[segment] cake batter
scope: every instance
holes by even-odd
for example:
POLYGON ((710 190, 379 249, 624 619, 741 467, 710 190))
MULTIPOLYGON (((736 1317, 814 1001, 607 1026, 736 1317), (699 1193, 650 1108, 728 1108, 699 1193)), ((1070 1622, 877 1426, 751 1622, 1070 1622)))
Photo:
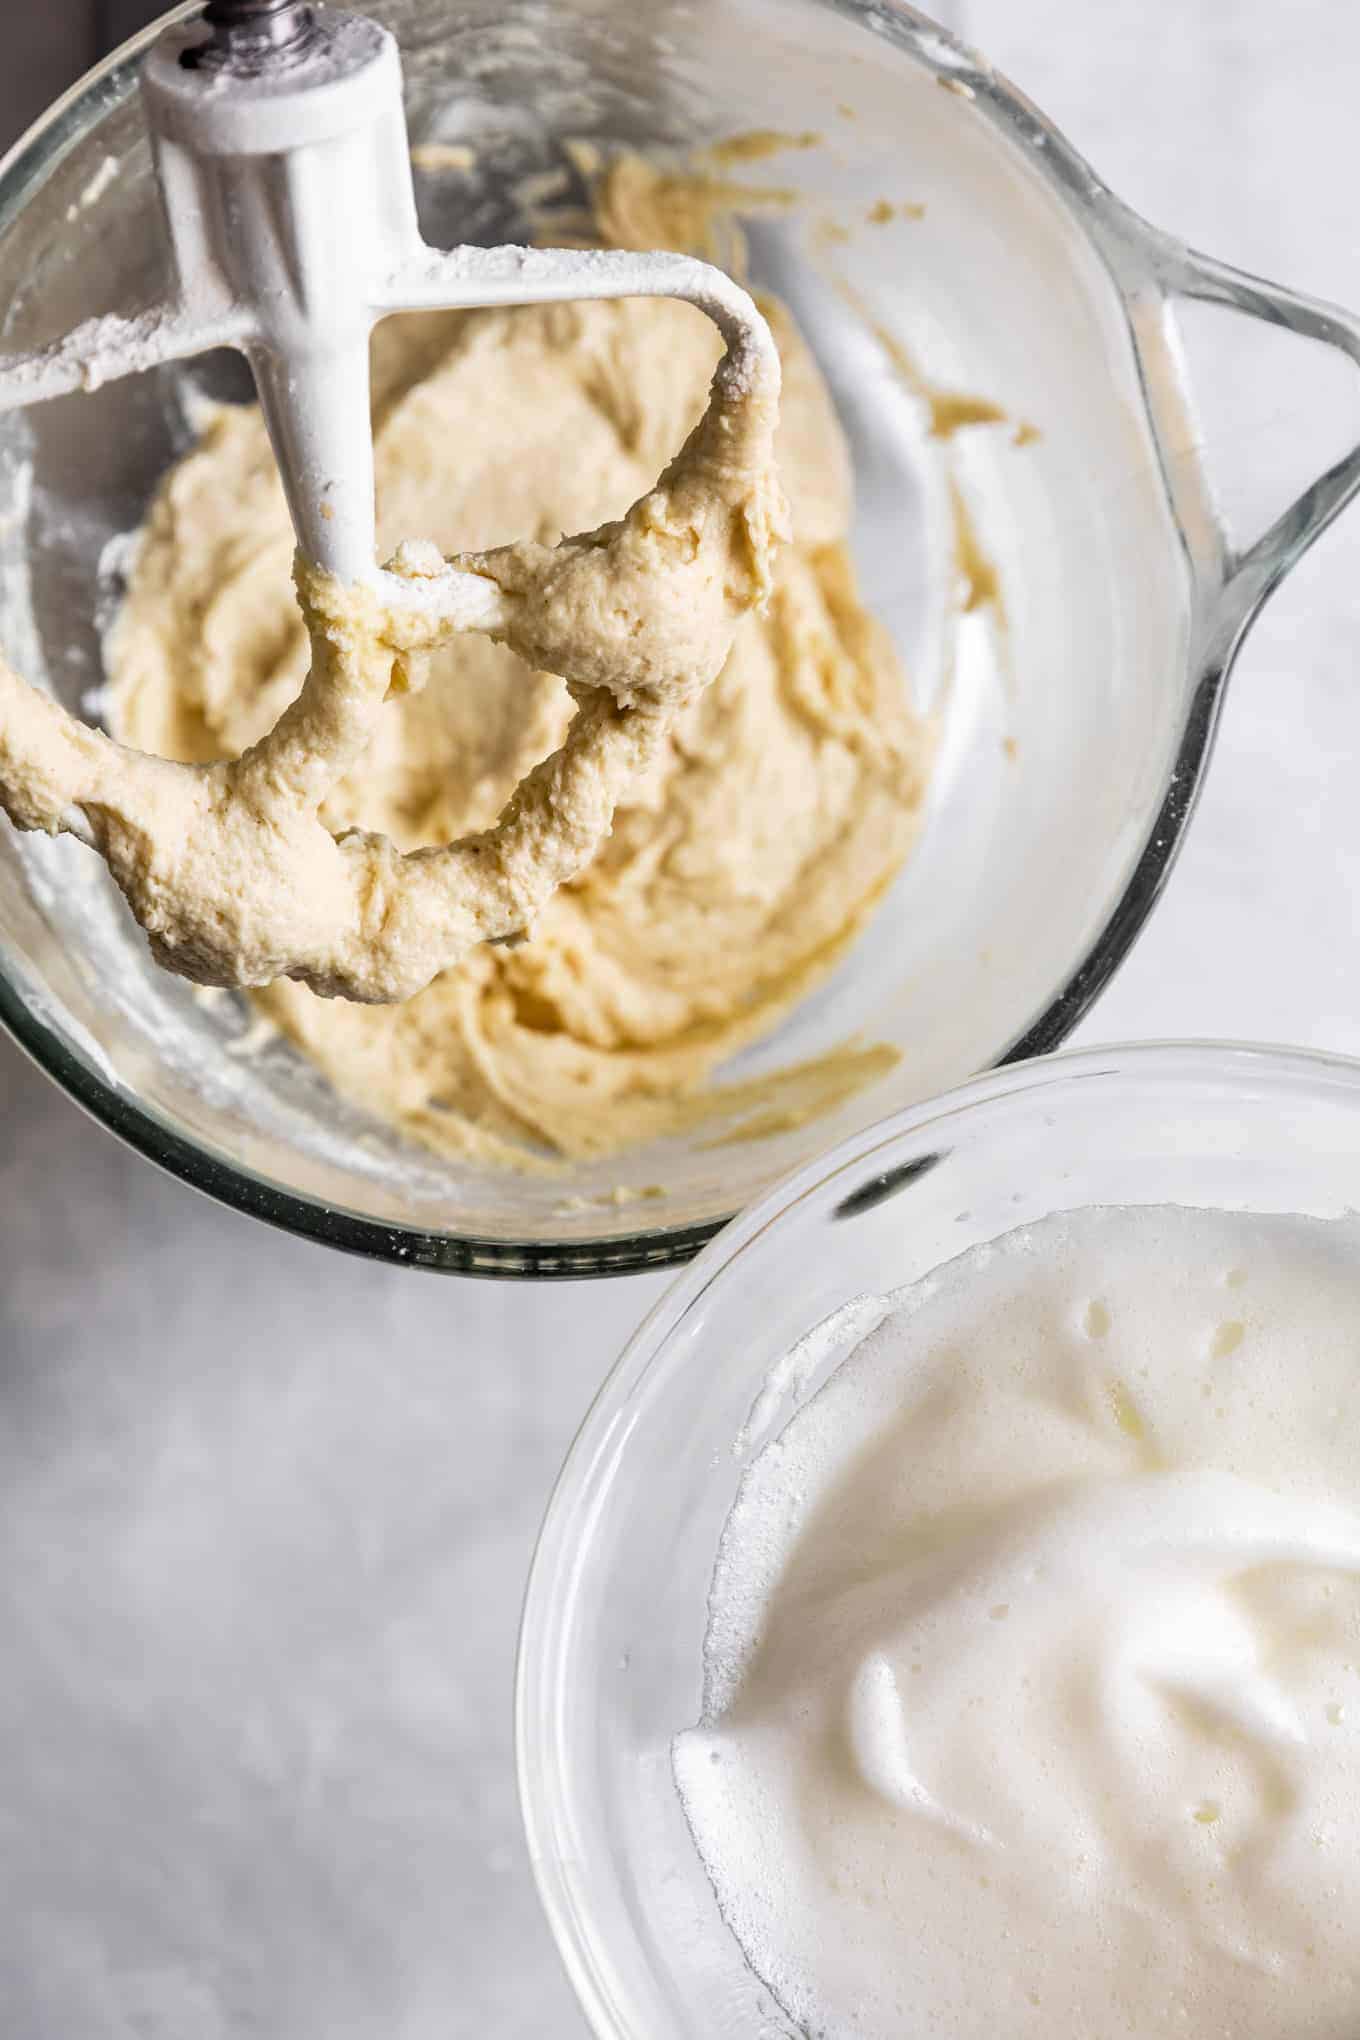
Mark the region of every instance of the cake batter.
MULTIPOLYGON (((820 374, 785 310, 764 300, 783 366, 776 463, 793 511, 791 541, 773 548, 773 491, 760 484, 755 545, 727 554, 736 590, 717 603, 709 645, 732 644, 717 680, 646 723, 608 791, 629 785, 599 854, 542 906, 524 943, 475 947, 401 1005, 356 1004, 365 987, 277 980, 258 995, 262 1009, 351 1096, 445 1153, 506 1161, 605 1154, 685 1125, 703 1108, 712 1069, 770 1028, 840 956, 899 867, 917 829, 930 747, 887 636, 861 606, 845 542, 852 503, 846 450, 820 374)), ((445 551, 551 539, 623 515, 699 419, 722 343, 704 315, 677 302, 632 300, 391 319, 376 332, 374 357, 381 549, 419 531, 445 551)), ((152 508, 109 653, 113 729, 148 752, 204 763, 247 753, 299 692, 309 659, 307 627, 291 597, 292 536, 262 422, 254 408, 217 411, 196 450, 169 475, 152 508)), ((547 652, 464 635, 401 665, 411 689, 372 722, 366 750, 319 810, 327 829, 377 832, 408 852, 491 827, 518 783, 563 741, 576 709, 547 652)), ((712 175, 695 184, 694 219, 683 218, 683 183, 624 158, 596 190, 596 214, 615 241, 708 243, 717 198, 712 175)), ((888 1051, 869 1048, 834 1059, 791 1088, 791 1115, 825 1104, 881 1070, 888 1051)), ((680 583, 674 626, 691 643, 695 608, 680 583)))
MULTIPOLYGON (((226 932, 264 1011, 350 1096, 445 1154, 517 1163, 605 1154, 690 1123, 714 1097, 707 1078, 734 1050, 766 1033, 836 961, 899 867, 919 824, 930 747, 887 637, 859 602, 846 544, 851 489, 845 445, 817 366, 780 304, 764 303, 784 371, 774 457, 792 508, 790 542, 777 548, 778 492, 759 470, 759 417, 728 468, 709 575, 678 574, 667 623, 687 648, 687 675, 641 715, 607 692, 576 702, 561 678, 584 624, 559 618, 559 646, 471 635, 423 648, 407 614, 363 619, 369 709, 392 682, 401 697, 365 719, 365 746, 320 803, 320 854, 340 866, 362 851, 366 886, 347 951, 278 977, 307 931, 237 920, 226 932), (461 962, 439 967, 449 902, 436 888, 421 926, 397 851, 425 851, 492 827, 527 774, 533 900, 514 856, 470 873, 461 962), (567 831, 560 786, 550 831, 540 827, 542 763, 591 717, 612 753, 567 831), (530 925, 530 939, 488 948, 476 936, 530 925), (700 631, 696 588, 708 588, 709 613, 700 631), (723 669, 705 691, 702 663, 723 669)), ((541 564, 531 547, 621 516, 646 491, 701 415, 722 346, 708 317, 677 301, 627 300, 387 319, 373 346, 380 550, 421 532, 444 553, 531 541, 497 577, 521 605, 541 564)), ((142 751, 212 767, 202 786, 252 751, 303 690, 314 629, 324 653, 335 632, 334 593, 304 576, 302 613, 292 594, 292 536, 259 411, 222 407, 153 501, 108 654, 111 728, 142 751)), ((712 247, 719 181, 704 173, 687 219, 684 179, 625 157, 598 177, 594 216, 615 243, 712 247)), ((760 1119, 797 1120, 880 1073, 890 1052, 869 1045, 792 1076, 786 1095, 750 1100, 760 1119)), ((144 882, 141 905, 161 956, 209 978, 193 938, 158 922, 144 882)), ((99 818, 120 884, 141 856, 140 840, 99 818)), ((279 837, 266 881, 276 914, 299 845, 279 837)), ((15 819, 50 827, 62 787, 46 782, 15 819)), ((220 844, 191 873, 220 913, 220 844)), ((437 561, 408 548, 401 565, 414 578, 437 561)), ((655 578, 648 589, 648 644, 659 629, 655 578)), ((199 815, 189 810, 178 840, 196 848, 199 815)), ((80 731, 80 754, 99 760, 102 737, 80 731)))

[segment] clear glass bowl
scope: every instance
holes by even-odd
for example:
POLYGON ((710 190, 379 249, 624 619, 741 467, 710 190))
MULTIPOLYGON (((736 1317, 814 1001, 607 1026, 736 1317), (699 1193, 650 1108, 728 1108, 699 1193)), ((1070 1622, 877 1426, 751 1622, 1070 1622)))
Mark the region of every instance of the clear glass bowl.
MULTIPOLYGON (((1279 413, 1310 341, 1315 379, 1360 357, 1357 322, 1201 259, 1130 215, 1029 105, 970 52, 889 0, 436 0, 371 0, 404 46, 412 136, 475 143, 478 176, 420 180, 431 239, 496 239, 523 227, 506 195, 571 137, 678 147, 765 127, 826 136, 771 168, 802 202, 756 223, 753 270, 790 300, 821 358, 852 443, 859 500, 854 544, 867 596, 895 633, 920 697, 943 724, 939 769, 924 840, 863 941, 772 1040, 740 1057, 731 1074, 757 1075, 858 1037, 900 1048, 898 1068, 818 1123, 713 1148, 702 1132, 538 1182, 436 1159, 343 1100, 284 1042, 239 1055, 246 1013, 230 1000, 208 1008, 157 969, 96 861, 73 844, 0 834, 0 1019, 70 1093, 145 1154, 222 1200, 337 1246, 439 1268, 540 1276, 629 1269, 683 1260, 730 1215, 820 1149, 982 1068, 1057 1045, 1106 983, 1154 903, 1193 803, 1234 649, 1262 596, 1360 483, 1355 428, 1335 412, 1344 454, 1249 547, 1234 546, 1214 505, 1178 337, 1187 306, 1226 306, 1205 396, 1241 388, 1247 475, 1287 494, 1269 450, 1300 451, 1279 413), (875 329, 906 350, 936 386, 986 395, 1037 437, 994 428, 935 439, 875 329), (1004 603, 958 614, 956 484, 1004 603), (1227 331, 1289 333, 1292 353, 1267 387, 1237 362, 1227 331), (924 217, 863 231, 864 214, 879 197, 925 206, 924 217), (658 1183, 664 1196, 632 1203, 626 1193, 658 1183), (826 223, 860 228, 834 247, 826 223)), ((6 419, 0 432, 0 639, 19 669, 97 715, 101 617, 108 613, 120 534, 135 526, 165 465, 190 442, 189 391, 242 392, 240 363, 213 358, 6 419)), ((134 85, 141 39, 92 75, 45 117, 0 168, 0 295, 7 346, 40 345, 93 314, 133 311, 164 294, 167 256, 134 85)))
POLYGON ((569 1974, 598 2040, 771 2040, 797 2032, 761 1987, 720 1916, 671 1782, 670 1740, 698 1719, 707 1600, 719 1538, 749 1456, 815 1393, 853 1340, 816 1346, 813 1366, 783 1365, 795 1343, 856 1297, 899 1288, 976 1244, 1054 1212, 1103 1203, 1163 1203, 1335 1217, 1360 1207, 1360 1062, 1284 1050, 1157 1044, 1060 1054, 992 1074, 869 1131, 789 1179, 715 1240, 669 1290, 629 1344, 578 1434, 548 1510, 530 1577, 522 1628, 518 1686, 518 1749, 521 1797, 534 1873, 569 1974))

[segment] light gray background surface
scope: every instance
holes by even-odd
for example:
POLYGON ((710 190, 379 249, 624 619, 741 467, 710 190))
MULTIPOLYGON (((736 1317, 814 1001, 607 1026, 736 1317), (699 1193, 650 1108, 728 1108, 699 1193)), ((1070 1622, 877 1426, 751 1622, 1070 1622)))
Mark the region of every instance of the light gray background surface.
MULTIPOLYGON (((388 1272, 291 1241, 209 1205, 115 1146, 0 1040, 0 2031, 10 2040, 512 2040, 581 2030, 533 1899, 514 1799, 510 1711, 514 1634, 525 1566, 548 1487, 590 1393, 661 1285, 653 1278, 539 1291, 388 1272), (452 1818, 464 1842, 453 1876, 445 1840, 452 1818)), ((1223 1033, 1360 1051, 1360 778, 1360 513, 1353 512, 1298 570, 1265 613, 1239 665, 1203 807, 1155 921, 1080 1039, 1223 1033)), ((968 29, 1140 209, 1216 254, 1325 295, 1360 303, 1353 96, 1360 65, 1360 9, 1337 0, 970 0, 968 29)), ((0 125, 9 131, 90 57, 101 26, 130 25, 138 0, 6 7, 0 26, 0 125)))

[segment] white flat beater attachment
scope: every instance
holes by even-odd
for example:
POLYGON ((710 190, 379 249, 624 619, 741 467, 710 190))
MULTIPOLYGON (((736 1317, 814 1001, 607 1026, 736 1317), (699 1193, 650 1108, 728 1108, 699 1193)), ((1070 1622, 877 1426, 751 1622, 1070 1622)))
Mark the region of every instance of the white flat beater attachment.
MULTIPOLYGON (((369 338, 374 323, 395 311, 637 296, 683 297, 707 312, 724 336, 735 371, 768 372, 774 343, 748 295, 723 272, 685 255, 467 246, 439 253, 418 234, 396 40, 369 19, 300 0, 211 0, 202 17, 168 27, 148 53, 140 81, 178 277, 175 299, 135 317, 92 319, 43 352, 0 360, 0 410, 40 401, 222 346, 238 347, 250 361, 303 557, 345 583, 375 580, 374 480, 369 407, 369 338)), ((388 576, 386 592, 396 601, 410 599, 410 583, 388 576)))

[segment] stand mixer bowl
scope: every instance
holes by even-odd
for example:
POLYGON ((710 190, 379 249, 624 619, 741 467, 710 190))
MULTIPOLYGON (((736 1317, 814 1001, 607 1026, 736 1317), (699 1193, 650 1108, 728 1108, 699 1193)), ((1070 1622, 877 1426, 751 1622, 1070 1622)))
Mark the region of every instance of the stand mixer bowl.
MULTIPOLYGON (((423 233, 438 245, 525 237, 513 195, 574 141, 676 150, 769 128, 823 139, 778 160, 769 179, 797 197, 752 225, 752 277, 786 298, 822 362, 851 444, 857 488, 855 550, 866 598, 894 633, 921 703, 937 715, 942 738, 926 829, 901 878, 832 978, 729 1074, 755 1077, 858 1039, 899 1048, 897 1067, 820 1119, 718 1147, 703 1130, 548 1177, 518 1177, 428 1155, 346 1100, 282 1040, 254 1049, 245 1007, 201 998, 155 967, 101 866, 77 847, 0 832, 0 1020, 70 1094, 142 1152, 213 1196, 309 1236, 378 1257, 451 1270, 538 1277, 619 1271, 678 1262, 788 1170, 882 1117, 995 1064, 1052 1048, 1075 1026, 1128 950, 1164 882, 1194 803, 1232 658, 1261 600, 1360 484, 1360 415, 1336 426, 1346 450, 1247 546, 1234 542, 1218 509, 1180 345, 1187 308, 1226 308, 1221 340, 1266 327, 1297 337, 1291 371, 1343 369, 1354 408, 1360 322, 1197 256, 1130 214, 1034 110, 980 60, 908 8, 865 0, 563 0, 546 15, 536 0, 378 0, 366 9, 401 42, 411 139, 471 146, 476 168, 419 178, 423 233), (973 393, 1004 411, 1006 423, 956 430, 921 390, 973 393), (898 209, 889 226, 864 224, 879 199, 898 209)), ((121 550, 167 464, 192 442, 193 391, 245 394, 210 356, 0 422, 0 641, 20 671, 97 715, 101 646, 121 550)), ((151 30, 54 106, 0 168, 0 286, 6 350, 41 345, 91 316, 131 313, 165 294, 168 260, 135 79, 151 30)), ((1283 392, 1250 391, 1254 469, 1283 392)))

